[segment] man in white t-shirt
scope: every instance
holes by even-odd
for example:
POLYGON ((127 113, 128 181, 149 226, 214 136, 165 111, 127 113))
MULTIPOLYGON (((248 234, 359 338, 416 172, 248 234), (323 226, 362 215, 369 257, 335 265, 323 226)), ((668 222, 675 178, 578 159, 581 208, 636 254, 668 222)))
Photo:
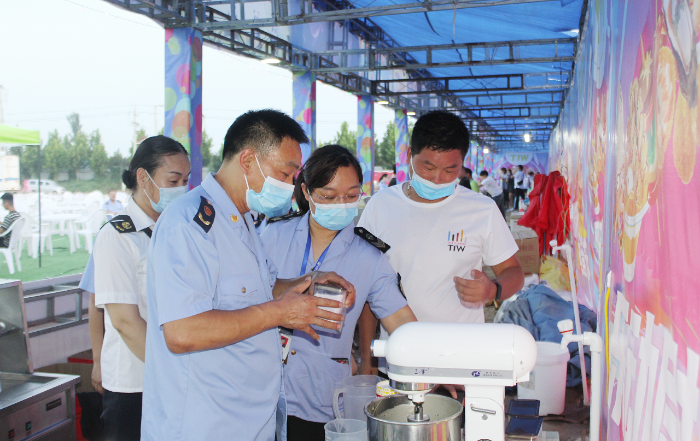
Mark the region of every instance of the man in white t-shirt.
POLYGON ((528 186, 528 178, 524 170, 522 165, 518 165, 518 171, 514 174, 515 188, 515 196, 514 209, 517 211, 519 208, 519 203, 525 199, 528 186))
MULTIPOLYGON (((414 127, 407 158, 411 166, 411 181, 392 187, 373 196, 366 207, 358 224, 391 246, 387 254, 394 269, 399 273, 402 287, 409 304, 419 321, 478 323, 484 323, 483 305, 492 301, 506 299, 522 288, 524 282, 522 269, 515 256, 518 248, 494 201, 490 198, 457 185, 459 171, 469 147, 469 133, 461 118, 451 113, 437 110, 421 116, 414 127), (484 265, 491 266, 497 278, 492 282, 482 271, 484 265)), ((373 332, 369 321, 362 333, 373 332)))
POLYGON ((504 201, 503 190, 496 180, 489 176, 487 171, 483 170, 480 174, 481 179, 480 186, 481 191, 484 192, 493 199, 505 220, 505 214, 504 201))

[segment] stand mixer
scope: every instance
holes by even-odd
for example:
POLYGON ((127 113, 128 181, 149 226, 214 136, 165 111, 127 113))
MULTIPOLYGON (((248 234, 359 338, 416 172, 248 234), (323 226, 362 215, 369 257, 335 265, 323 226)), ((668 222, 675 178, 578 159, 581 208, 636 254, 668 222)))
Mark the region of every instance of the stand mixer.
POLYGON ((414 406, 414 414, 408 416, 408 422, 427 422, 431 417, 423 412, 423 405, 427 393, 437 384, 465 385, 465 441, 476 441, 483 440, 504 441, 504 409, 505 387, 528 380, 537 358, 537 347, 531 334, 524 328, 510 324, 475 324, 412 322, 399 327, 386 341, 376 339, 372 343, 372 354, 376 357, 386 357, 387 371, 391 387, 408 396, 414 406))

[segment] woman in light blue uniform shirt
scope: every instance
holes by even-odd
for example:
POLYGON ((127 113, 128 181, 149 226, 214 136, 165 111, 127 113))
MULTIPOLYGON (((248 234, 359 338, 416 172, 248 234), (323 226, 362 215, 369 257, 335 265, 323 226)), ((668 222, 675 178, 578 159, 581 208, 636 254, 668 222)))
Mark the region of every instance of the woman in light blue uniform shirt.
POLYGON ((347 312, 341 333, 318 331, 321 338, 318 343, 305 333, 293 331, 285 369, 285 392, 287 403, 287 440, 324 441, 323 425, 334 419, 332 407, 333 392, 342 379, 351 375, 351 347, 356 324, 366 301, 389 333, 402 324, 416 320, 400 290, 397 275, 375 239, 362 230, 355 231, 353 220, 358 211, 362 174, 358 161, 346 148, 331 144, 316 150, 309 157, 296 181, 295 195, 300 211, 295 214, 271 219, 261 236, 267 254, 278 268, 280 278, 297 277, 310 271, 335 271, 356 287, 356 302, 347 312))

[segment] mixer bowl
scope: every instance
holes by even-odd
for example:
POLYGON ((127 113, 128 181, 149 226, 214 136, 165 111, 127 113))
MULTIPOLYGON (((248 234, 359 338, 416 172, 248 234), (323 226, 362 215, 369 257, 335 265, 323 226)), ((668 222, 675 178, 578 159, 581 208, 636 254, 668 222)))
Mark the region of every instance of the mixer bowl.
POLYGON ((424 415, 430 416, 430 421, 414 422, 408 422, 408 416, 414 414, 414 405, 406 395, 392 395, 379 398, 366 405, 365 412, 367 416, 369 441, 429 441, 433 440, 456 441, 461 441, 461 426, 463 407, 459 402, 451 398, 438 395, 427 394, 423 406, 424 415))

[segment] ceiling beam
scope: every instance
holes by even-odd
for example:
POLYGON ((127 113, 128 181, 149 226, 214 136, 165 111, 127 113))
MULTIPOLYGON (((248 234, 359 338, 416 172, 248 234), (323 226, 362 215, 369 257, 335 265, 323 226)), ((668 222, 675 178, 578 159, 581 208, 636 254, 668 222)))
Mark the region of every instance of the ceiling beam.
POLYGON ((378 80, 372 81, 372 93, 379 96, 410 95, 417 95, 466 94, 463 96, 475 96, 497 92, 545 91, 554 90, 560 91, 568 85, 569 71, 544 72, 517 74, 445 77, 438 77, 414 79, 404 79, 378 80))
MULTIPOLYGON (((265 27, 287 26, 318 22, 338 21, 405 14, 425 13, 435 11, 450 11, 461 9, 543 2, 552 0, 428 0, 421 2, 404 3, 362 8, 355 8, 348 2, 343 2, 343 9, 332 9, 333 2, 323 2, 331 6, 330 10, 318 11, 309 7, 311 1, 300 1, 301 9, 297 11, 290 11, 287 2, 282 0, 263 0, 270 4, 271 16, 252 19, 228 20, 220 18, 211 20, 206 19, 193 25, 197 27, 209 29, 245 29, 265 27)), ((210 9, 219 12, 215 7, 223 3, 219 1, 209 2, 201 0, 196 2, 200 8, 210 9)), ((140 0, 131 0, 132 3, 136 3, 140 0)))

